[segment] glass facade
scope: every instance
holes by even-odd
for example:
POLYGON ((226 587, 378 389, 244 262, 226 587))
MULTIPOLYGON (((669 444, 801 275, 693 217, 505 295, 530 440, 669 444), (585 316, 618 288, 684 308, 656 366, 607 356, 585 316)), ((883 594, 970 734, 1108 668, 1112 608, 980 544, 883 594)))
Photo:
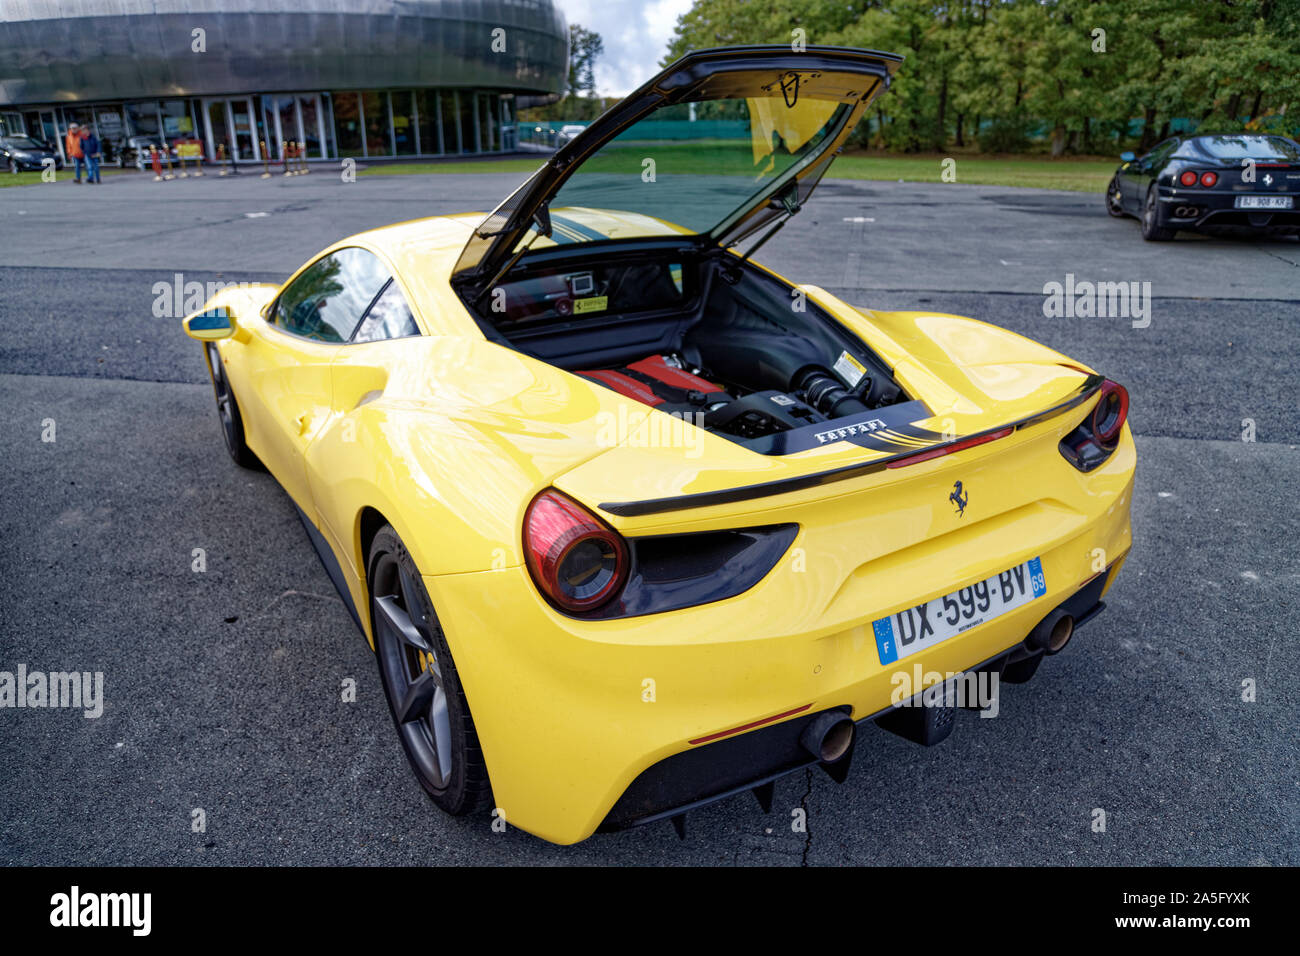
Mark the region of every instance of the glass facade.
POLYGON ((332 160, 346 157, 379 159, 500 152, 514 150, 513 95, 472 90, 427 88, 384 91, 335 91, 152 100, 29 109, 4 113, 5 128, 53 143, 61 152, 69 123, 93 127, 104 145, 109 163, 132 141, 174 145, 178 140, 200 139, 208 161, 231 158, 238 162, 283 161, 286 143, 304 142, 309 160, 332 160))
POLYGON ((334 123, 338 142, 337 157, 360 157, 364 155, 360 107, 360 96, 356 93, 336 93, 332 95, 334 123))
POLYGON ((391 148, 392 137, 388 122, 386 94, 378 92, 361 93, 362 103, 362 110, 365 132, 365 153, 366 157, 392 155, 391 148))
POLYGON ((419 141, 421 152, 438 154, 443 152, 440 124, 440 114, 437 91, 428 90, 415 91, 415 97, 418 120, 417 124, 419 141))
POLYGON ((417 137, 418 133, 413 104, 414 99, 412 91, 393 91, 389 95, 392 134, 395 156, 412 156, 421 152, 417 147, 417 137))

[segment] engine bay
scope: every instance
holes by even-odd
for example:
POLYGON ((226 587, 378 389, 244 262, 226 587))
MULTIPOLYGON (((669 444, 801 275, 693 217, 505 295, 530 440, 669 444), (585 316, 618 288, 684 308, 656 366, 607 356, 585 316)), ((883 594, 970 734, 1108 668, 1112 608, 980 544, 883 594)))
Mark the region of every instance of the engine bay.
POLYGON ((579 375, 664 412, 680 416, 695 415, 703 428, 745 440, 757 439, 799 427, 826 422, 869 410, 863 401, 824 368, 809 365, 792 378, 789 390, 765 389, 739 394, 704 378, 705 368, 691 367, 680 354, 652 355, 623 367, 577 371, 579 375))
POLYGON ((650 406, 766 454, 788 453, 826 442, 827 424, 885 427, 872 413, 910 401, 883 361, 855 335, 791 287, 765 271, 720 252, 691 255, 679 247, 666 253, 615 256, 595 264, 547 251, 497 284, 480 323, 488 337, 650 406))

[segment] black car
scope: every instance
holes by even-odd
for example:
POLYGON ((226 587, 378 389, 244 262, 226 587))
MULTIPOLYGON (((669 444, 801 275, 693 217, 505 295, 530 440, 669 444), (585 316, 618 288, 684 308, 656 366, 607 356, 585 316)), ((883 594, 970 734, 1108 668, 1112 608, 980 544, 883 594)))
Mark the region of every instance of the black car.
POLYGON ((25 136, 0 136, 0 162, 12 173, 16 174, 23 170, 42 170, 46 158, 53 159, 55 168, 60 169, 63 164, 56 151, 50 144, 25 136))
POLYGON ((1284 234, 1300 233, 1300 211, 1296 205, 1300 192, 1300 142, 1278 135, 1235 134, 1180 136, 1163 141, 1140 158, 1129 152, 1121 154, 1122 163, 1106 190, 1106 209, 1114 217, 1130 215, 1140 219, 1143 239, 1154 241, 1170 240, 1179 229, 1209 232, 1243 230, 1284 234))

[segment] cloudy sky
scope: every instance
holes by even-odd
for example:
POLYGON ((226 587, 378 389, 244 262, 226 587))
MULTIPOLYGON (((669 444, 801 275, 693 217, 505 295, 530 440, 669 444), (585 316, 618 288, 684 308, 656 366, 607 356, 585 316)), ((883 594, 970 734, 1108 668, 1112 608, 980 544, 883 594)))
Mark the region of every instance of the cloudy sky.
POLYGON ((678 17, 692 7, 690 0, 554 0, 570 24, 577 23, 600 34, 604 42, 604 55, 597 61, 596 80, 598 93, 605 96, 622 96, 634 89, 657 72, 678 17))

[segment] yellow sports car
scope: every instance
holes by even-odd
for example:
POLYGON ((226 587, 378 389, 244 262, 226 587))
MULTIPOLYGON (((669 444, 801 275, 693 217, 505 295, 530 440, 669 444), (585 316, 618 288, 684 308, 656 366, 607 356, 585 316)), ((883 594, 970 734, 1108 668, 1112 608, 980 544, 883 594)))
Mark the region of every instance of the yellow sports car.
POLYGON ((185 320, 186 332, 204 344, 228 451, 240 465, 265 465, 292 498, 332 580, 375 652, 397 731, 421 786, 449 814, 483 809, 549 841, 572 844, 597 831, 672 818, 703 803, 749 789, 768 807, 777 777, 816 764, 843 781, 859 730, 872 723, 928 745, 950 732, 956 706, 990 706, 955 695, 969 675, 1022 682, 1098 610, 1128 552, 1135 455, 1123 386, 1025 338, 965 317, 860 309, 755 264, 749 256, 802 206, 870 102, 888 86, 900 57, 857 49, 746 47, 692 52, 612 108, 559 150, 493 213, 423 219, 360 234, 327 248, 281 285, 226 289, 185 320))

